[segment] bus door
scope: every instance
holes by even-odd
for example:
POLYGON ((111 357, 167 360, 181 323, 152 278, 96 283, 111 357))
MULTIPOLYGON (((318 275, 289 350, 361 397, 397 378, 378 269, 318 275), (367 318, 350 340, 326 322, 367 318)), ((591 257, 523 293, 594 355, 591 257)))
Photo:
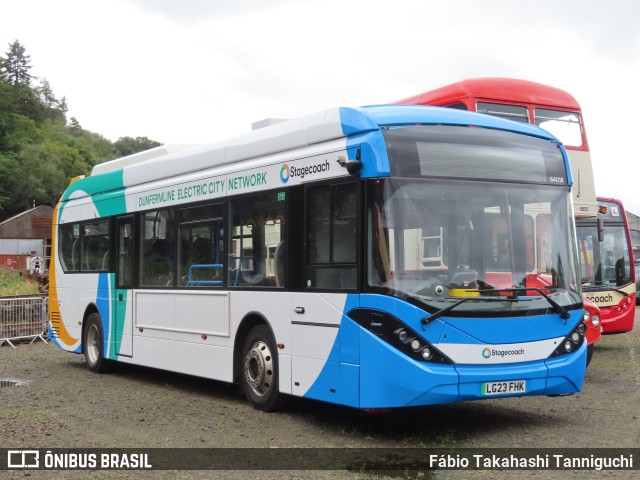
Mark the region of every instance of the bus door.
POLYGON ((116 265, 114 301, 113 332, 112 343, 113 341, 112 351, 121 356, 133 356, 133 310, 132 306, 133 298, 132 292, 133 270, 133 249, 134 245, 133 238, 133 215, 117 219, 117 231, 116 250, 117 254, 116 265))

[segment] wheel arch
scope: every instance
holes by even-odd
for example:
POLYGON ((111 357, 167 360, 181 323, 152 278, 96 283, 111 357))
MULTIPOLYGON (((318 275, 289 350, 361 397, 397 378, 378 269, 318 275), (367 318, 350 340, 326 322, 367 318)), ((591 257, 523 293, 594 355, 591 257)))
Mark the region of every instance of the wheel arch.
POLYGON ((80 353, 84 353, 85 345, 84 346, 85 331, 88 317, 93 313, 97 313, 102 320, 102 316, 97 306, 93 301, 86 306, 82 321, 81 336, 81 342, 80 340, 81 348, 80 353))
POLYGON ((238 382, 240 377, 242 356, 243 342, 253 327, 260 325, 266 325, 270 331, 273 338, 275 339, 275 335, 272 326, 263 314, 253 311, 246 314, 241 321, 235 334, 233 352, 233 381, 238 382))

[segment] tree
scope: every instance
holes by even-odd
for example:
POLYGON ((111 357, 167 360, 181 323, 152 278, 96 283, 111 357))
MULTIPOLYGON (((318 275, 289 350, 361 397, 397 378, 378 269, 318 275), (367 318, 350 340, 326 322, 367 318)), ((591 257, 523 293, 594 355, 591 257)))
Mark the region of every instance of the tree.
POLYGON ((126 156, 156 147, 163 145, 156 141, 151 140, 147 137, 136 137, 135 139, 127 136, 119 138, 114 144, 114 146, 121 156, 126 156))
POLYGON ((0 221, 31 207, 33 201, 39 204, 55 205, 67 186, 70 178, 89 173, 93 166, 102 162, 162 145, 146 137, 123 137, 115 144, 99 134, 83 129, 77 118, 72 118, 67 126, 67 102, 65 97, 58 99, 46 78, 42 78, 35 87, 31 85, 32 81, 30 59, 24 48, 17 40, 11 44, 6 58, 0 56, 0 221))
POLYGON ((0 64, 0 77, 15 86, 21 85, 26 86, 30 86, 32 77, 29 72, 31 68, 30 61, 30 56, 26 54, 26 49, 16 40, 11 44, 9 44, 9 50, 6 54, 6 58, 3 58, 0 64))
POLYGON ((40 81, 40 85, 35 89, 37 93, 41 103, 46 109, 48 118, 53 122, 59 122, 66 125, 66 116, 67 108, 66 99, 64 96, 60 101, 56 98, 50 85, 46 78, 42 78, 40 81))
POLYGON ((2 180, 0 183, 0 218, 4 218, 12 216, 14 211, 13 204, 14 193, 16 189, 16 180, 18 177, 19 164, 13 155, 8 154, 4 155, 0 152, 0 177, 2 180))
POLYGON ((68 127, 69 131, 73 134, 75 133, 79 133, 83 130, 82 127, 80 123, 75 117, 71 117, 69 121, 68 127))
POLYGON ((55 205, 64 190, 68 186, 70 178, 89 173, 89 167, 84 159, 76 149, 53 140, 47 140, 36 145, 29 145, 20 152, 18 159, 20 163, 19 170, 16 177, 17 189, 14 193, 13 199, 15 203, 14 207, 18 212, 31 207, 33 200, 38 204, 55 205))

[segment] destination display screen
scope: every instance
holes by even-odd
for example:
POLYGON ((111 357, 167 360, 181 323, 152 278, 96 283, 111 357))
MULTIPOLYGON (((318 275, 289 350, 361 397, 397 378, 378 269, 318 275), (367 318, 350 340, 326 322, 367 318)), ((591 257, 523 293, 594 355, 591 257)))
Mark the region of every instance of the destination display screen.
POLYGON ((447 126, 433 125, 389 129, 383 132, 387 147, 392 175, 400 177, 442 177, 564 185, 568 185, 568 177, 560 148, 557 144, 546 140, 506 131, 460 126, 447 126))

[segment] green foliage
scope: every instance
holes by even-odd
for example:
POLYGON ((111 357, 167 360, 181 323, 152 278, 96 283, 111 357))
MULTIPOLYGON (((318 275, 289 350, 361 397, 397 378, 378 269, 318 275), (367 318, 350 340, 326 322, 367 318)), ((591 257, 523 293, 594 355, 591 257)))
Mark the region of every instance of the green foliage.
POLYGON ((0 59, 0 78, 15 86, 29 86, 33 77, 29 72, 31 68, 30 61, 30 56, 26 54, 26 49, 16 40, 9 46, 9 50, 6 54, 6 58, 0 59))
POLYGON ((149 139, 146 137, 138 137, 134 138, 130 137, 121 137, 113 144, 121 156, 127 156, 141 151, 160 146, 160 143, 149 139))
POLYGON ((35 294, 40 292, 39 284, 30 280, 25 279, 20 272, 15 271, 0 267, 0 297, 11 296, 18 294, 35 294))
POLYGON ((31 64, 25 48, 17 40, 10 44, 4 57, 0 57, 0 221, 30 208, 34 203, 54 206, 73 177, 88 174, 93 166, 99 163, 162 145, 146 137, 123 137, 114 143, 99 134, 83 129, 77 119, 72 117, 67 125, 67 103, 65 97, 58 99, 46 78, 36 79, 30 74, 31 64))

